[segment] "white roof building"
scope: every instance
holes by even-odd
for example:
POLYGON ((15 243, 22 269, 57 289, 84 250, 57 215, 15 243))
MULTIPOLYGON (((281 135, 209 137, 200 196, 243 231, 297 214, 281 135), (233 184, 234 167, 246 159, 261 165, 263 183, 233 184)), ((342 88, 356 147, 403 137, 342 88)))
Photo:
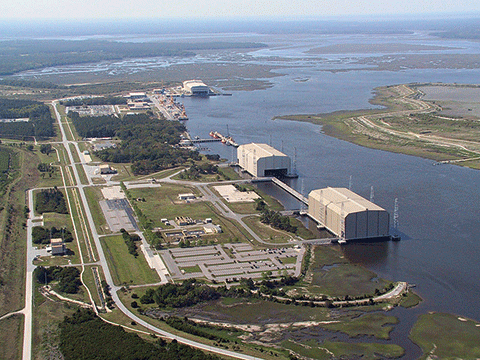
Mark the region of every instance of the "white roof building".
POLYGON ((266 144, 249 143, 251 144, 240 145, 237 150, 238 163, 242 168, 255 177, 274 176, 284 176, 291 173, 291 160, 288 156, 274 148, 266 144))
POLYGON ((186 92, 192 95, 196 95, 205 96, 210 94, 210 90, 208 86, 204 84, 201 80, 188 80, 183 82, 183 87, 186 92))
POLYGON ((384 237, 389 236, 389 215, 386 210, 355 193, 345 188, 329 188, 320 189, 311 191, 309 195, 309 205, 308 212, 310 216, 337 236, 347 239, 364 239, 384 237))

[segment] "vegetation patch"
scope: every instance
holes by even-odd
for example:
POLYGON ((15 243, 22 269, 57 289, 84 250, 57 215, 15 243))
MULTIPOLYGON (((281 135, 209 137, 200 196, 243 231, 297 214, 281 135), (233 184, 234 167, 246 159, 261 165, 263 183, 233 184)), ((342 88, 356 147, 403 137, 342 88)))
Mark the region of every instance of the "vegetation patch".
POLYGON ((61 292, 71 294, 76 294, 82 284, 80 280, 80 272, 77 268, 73 267, 63 267, 55 266, 46 268, 42 266, 40 266, 34 269, 34 277, 38 283, 46 285, 53 281, 58 281, 56 289, 61 292))
POLYGON ((57 238, 61 238, 65 242, 73 242, 73 235, 68 229, 64 228, 58 229, 55 226, 49 229, 41 226, 36 226, 32 228, 32 240, 34 244, 49 244, 51 239, 57 238))
POLYGON ((401 357, 405 354, 405 350, 401 347, 395 344, 364 343, 350 343, 331 341, 325 341, 322 346, 340 358, 345 358, 350 359, 354 358, 371 359, 397 358, 401 357))
POLYGON ((0 122, 0 137, 18 139, 23 140, 35 137, 39 140, 55 136, 53 124, 54 121, 51 115, 49 106, 37 101, 27 100, 18 100, 4 99, 0 98, 0 119, 8 119, 13 121, 0 122), (16 119, 28 119, 28 121, 18 120, 16 119))
POLYGON ((138 359, 149 360, 157 360, 184 359, 209 360, 218 359, 215 355, 205 354, 200 351, 178 343, 175 340, 169 343, 162 339, 151 342, 144 340, 134 333, 128 333, 121 327, 107 324, 95 315, 91 310, 79 309, 72 316, 66 317, 60 325, 60 349, 66 359, 75 360, 107 360, 111 359, 126 360, 134 360, 138 359))
POLYGON ((151 269, 143 256, 132 257, 129 253, 127 246, 121 235, 112 236, 102 237, 101 241, 109 267, 112 273, 112 277, 116 285, 127 284, 147 284, 159 282, 159 277, 155 270, 151 269))
POLYGON ((409 291, 405 293, 400 302, 400 306, 404 307, 405 308, 409 308, 417 306, 421 301, 422 303, 422 298, 418 295, 413 292, 413 291, 409 291))
POLYGON ((169 121, 146 115, 126 115, 121 118, 114 116, 101 116, 97 117, 81 116, 74 112, 69 114, 79 135, 86 138, 99 137, 116 137, 123 141, 118 146, 98 151, 94 153, 104 162, 123 163, 132 163, 131 169, 135 175, 144 175, 170 168, 183 164, 189 159, 200 160, 200 156, 197 152, 174 146, 180 142, 180 134, 186 130, 185 126, 178 122, 169 121))
POLYGON ((450 314, 440 313, 428 313, 420 316, 410 332, 410 337, 412 341, 421 347, 424 353, 422 359, 432 358, 447 359, 475 359, 480 357, 480 327, 478 323, 471 320, 450 314))
POLYGON ((46 212, 54 212, 62 214, 67 214, 68 212, 65 199, 63 193, 55 187, 50 189, 44 190, 36 194, 35 208, 36 212, 42 214, 46 212))
POLYGON ((393 316, 387 316, 381 313, 369 313, 346 322, 333 323, 321 325, 324 328, 330 330, 339 331, 345 333, 351 337, 357 337, 362 335, 369 336, 373 336, 379 339, 389 340, 389 333, 393 330, 393 326, 387 326, 390 325, 394 325, 398 323, 398 319, 393 316))

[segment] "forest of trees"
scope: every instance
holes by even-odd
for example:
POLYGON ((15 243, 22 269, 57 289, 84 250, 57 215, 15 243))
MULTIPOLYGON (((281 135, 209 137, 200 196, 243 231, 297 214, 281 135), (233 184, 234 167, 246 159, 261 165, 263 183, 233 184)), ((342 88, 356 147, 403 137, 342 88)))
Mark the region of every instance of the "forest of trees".
POLYGON ((35 209, 38 213, 42 214, 46 212, 56 212, 62 214, 67 214, 68 212, 64 196, 62 192, 55 187, 54 188, 43 190, 36 194, 36 199, 35 203, 36 205, 35 209))
POLYGON ((83 309, 78 309, 75 313, 64 319, 60 326, 60 350, 66 360, 108 360, 112 359, 121 360, 214 360, 219 358, 213 355, 206 354, 201 351, 179 343, 174 340, 170 343, 162 339, 151 342, 144 340, 134 333, 125 331, 122 327, 109 324, 97 317, 91 310, 83 309))
POLYGON ((64 242, 73 242, 73 235, 68 229, 64 228, 58 229, 55 227, 49 228, 51 229, 40 226, 36 226, 32 228, 32 242, 35 244, 50 244, 50 239, 55 238, 62 238, 64 242))
POLYGON ((197 152, 174 146, 180 142, 180 135, 185 129, 184 125, 178 122, 164 120, 146 115, 127 115, 121 118, 113 116, 89 117, 81 117, 76 113, 71 113, 71 118, 80 136, 85 137, 115 137, 123 141, 119 146, 98 151, 96 154, 102 161, 118 163, 132 163, 132 171, 137 175, 147 174, 183 164, 189 159, 200 160, 200 156, 197 152))
POLYGON ((56 266, 48 267, 38 266, 34 271, 34 277, 38 283, 43 284, 48 284, 53 281, 58 281, 58 285, 55 287, 58 291, 70 294, 76 294, 82 284, 80 280, 80 272, 77 268, 73 267, 64 267, 56 266))
POLYGON ((275 228, 293 233, 297 233, 297 227, 292 225, 291 226, 290 217, 282 215, 278 212, 264 208, 262 211, 260 219, 261 222, 270 225, 275 228))
POLYGON ((53 124, 54 120, 51 115, 49 106, 39 102, 28 100, 13 100, 0 98, 0 119, 6 119, 29 118, 29 122, 0 122, 0 137, 22 139, 35 136, 39 140, 54 136, 54 128, 53 124))
POLYGON ((122 42, 102 40, 42 40, 19 39, 0 42, 0 75, 10 75, 22 71, 54 66, 111 60, 119 60, 125 58, 135 58, 165 56, 195 56, 195 51, 212 49, 253 48, 265 47, 267 45, 256 43, 224 42, 199 43, 195 42, 175 43, 145 42, 122 42))

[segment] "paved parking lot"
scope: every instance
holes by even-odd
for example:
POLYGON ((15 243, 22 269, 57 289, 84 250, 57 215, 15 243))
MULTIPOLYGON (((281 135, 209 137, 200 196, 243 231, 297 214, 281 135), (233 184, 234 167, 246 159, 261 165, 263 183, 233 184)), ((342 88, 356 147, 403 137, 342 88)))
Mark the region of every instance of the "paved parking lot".
POLYGON ((173 280, 182 280, 190 278, 198 278, 202 277, 219 282, 243 278, 261 278, 265 272, 271 271, 273 275, 283 275, 286 270, 289 275, 299 276, 301 268, 301 263, 305 248, 284 248, 255 250, 250 244, 241 244, 229 244, 188 248, 177 248, 159 251, 159 253, 168 269, 173 280), (295 262, 284 260, 294 258, 295 262), (191 271, 196 268, 201 271, 191 271))
POLYGON ((136 222, 133 211, 130 207, 129 202, 125 199, 116 199, 112 200, 108 200, 100 201, 100 205, 107 221, 109 227, 111 231, 115 233, 121 231, 119 230, 123 228, 128 231, 138 231, 139 229, 136 222))

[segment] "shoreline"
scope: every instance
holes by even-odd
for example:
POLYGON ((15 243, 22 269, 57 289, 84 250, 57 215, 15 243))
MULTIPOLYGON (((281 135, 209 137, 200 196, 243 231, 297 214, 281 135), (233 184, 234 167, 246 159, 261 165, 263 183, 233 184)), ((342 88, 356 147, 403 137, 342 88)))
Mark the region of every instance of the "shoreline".
MULTIPOLYGON (((480 85, 465 85, 434 83, 424 83, 420 84, 405 84, 374 88, 375 95, 369 102, 373 105, 381 105, 383 109, 366 109, 338 111, 330 113, 316 114, 282 115, 274 117, 273 120, 284 120, 308 122, 322 126, 323 134, 361 146, 375 149, 415 156, 435 161, 435 165, 450 163, 480 170, 480 162, 478 158, 480 154, 480 142, 475 142, 465 139, 446 136, 439 132, 421 131, 404 120, 413 117, 426 117, 453 120, 439 115, 442 108, 433 100, 420 100, 424 94, 418 89, 422 86, 441 86, 451 88, 478 88, 480 85), (390 120, 399 124, 390 125, 390 120), (403 124, 396 120, 401 119, 403 124)), ((445 128, 453 133, 457 130, 453 128, 445 128)))

